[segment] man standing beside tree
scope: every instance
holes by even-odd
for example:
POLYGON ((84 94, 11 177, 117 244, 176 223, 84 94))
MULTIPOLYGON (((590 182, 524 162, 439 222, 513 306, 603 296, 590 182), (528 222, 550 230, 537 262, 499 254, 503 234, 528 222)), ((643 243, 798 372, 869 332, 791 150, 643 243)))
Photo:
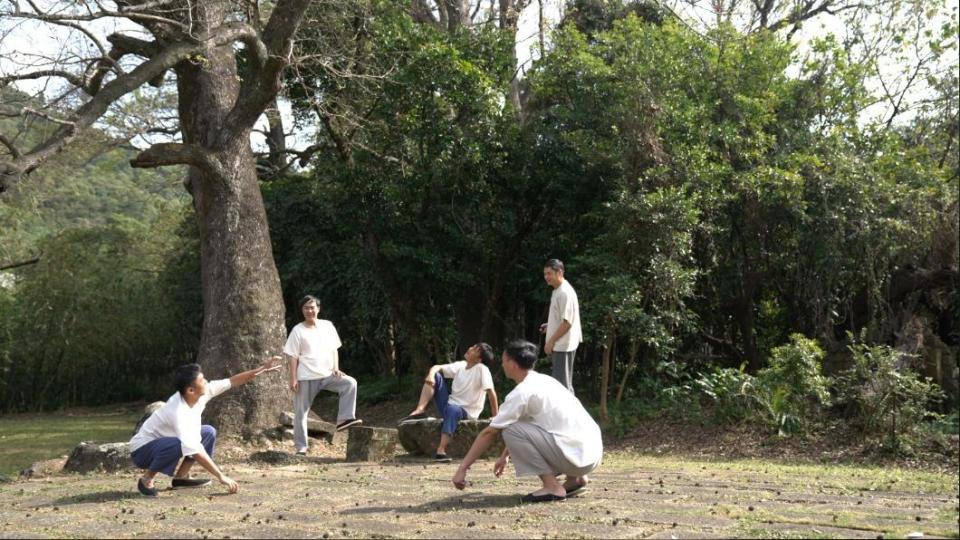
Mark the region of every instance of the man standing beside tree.
POLYGON ((363 422, 355 418, 357 394, 357 381, 339 370, 338 350, 342 345, 335 327, 329 320, 319 319, 320 301, 315 297, 307 294, 299 303, 304 320, 292 329, 283 350, 290 363, 290 388, 295 394, 294 442, 297 454, 304 455, 307 451, 307 419, 313 401, 321 389, 339 393, 339 405, 336 430, 340 431, 363 422))
POLYGON ((582 334, 577 294, 570 283, 564 278, 565 270, 563 262, 558 259, 550 259, 545 264, 543 272, 545 282, 554 289, 551 298, 548 321, 540 326, 540 332, 547 334, 543 352, 552 356, 552 376, 556 379, 572 393, 574 392, 572 379, 575 352, 582 339, 582 334))

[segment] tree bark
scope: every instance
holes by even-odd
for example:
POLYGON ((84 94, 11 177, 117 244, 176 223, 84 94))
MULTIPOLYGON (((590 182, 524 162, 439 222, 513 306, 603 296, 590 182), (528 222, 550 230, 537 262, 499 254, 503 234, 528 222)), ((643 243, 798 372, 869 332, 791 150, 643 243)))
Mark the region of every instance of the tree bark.
MULTIPOLYGON (((209 49, 200 62, 184 62, 177 66, 180 116, 184 142, 207 149, 220 165, 220 170, 190 167, 187 180, 200 230, 203 303, 204 307, 203 329, 198 359, 208 380, 218 379, 258 365, 269 354, 279 354, 285 335, 283 304, 278 273, 273 258, 266 215, 256 173, 256 165, 249 143, 250 129, 225 139, 221 127, 237 99, 239 88, 234 53, 230 45, 209 49)), ((224 395, 209 404, 207 418, 220 430, 248 436, 274 423, 287 397, 281 376, 267 375, 224 395)))
POLYGON ((609 383, 611 367, 611 357, 615 339, 615 332, 611 330, 604 347, 602 355, 601 387, 600 396, 600 414, 601 422, 605 424, 609 420, 608 407, 608 403, 609 383))

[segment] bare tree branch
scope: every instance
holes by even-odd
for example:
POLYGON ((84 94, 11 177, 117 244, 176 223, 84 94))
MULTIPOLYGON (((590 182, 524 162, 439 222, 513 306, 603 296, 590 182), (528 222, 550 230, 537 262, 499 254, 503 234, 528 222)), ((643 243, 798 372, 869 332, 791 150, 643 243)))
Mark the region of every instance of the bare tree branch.
POLYGON ((174 143, 158 143, 143 151, 130 161, 130 165, 135 168, 152 168, 173 165, 191 165, 204 170, 221 179, 225 172, 223 166, 213 153, 208 151, 197 145, 174 143))
POLYGON ((38 263, 41 259, 40 255, 28 259, 20 261, 0 263, 0 271, 7 270, 20 267, 34 264, 38 263))
POLYGON ((6 137, 2 134, 0 134, 0 141, 8 150, 14 159, 21 157, 21 153, 13 142, 13 141, 6 137))
MULTIPOLYGON (((255 67, 253 75, 244 79, 236 105, 230 112, 225 123, 228 136, 237 136, 254 124, 282 87, 281 77, 282 71, 288 66, 293 45, 293 36, 301 24, 310 0, 279 0, 262 34, 262 47, 256 43, 252 46, 257 49, 254 54, 259 55, 260 65, 255 67)), ((253 38, 246 38, 248 47, 253 38)), ((251 30, 255 30, 248 25, 242 25, 251 30)))

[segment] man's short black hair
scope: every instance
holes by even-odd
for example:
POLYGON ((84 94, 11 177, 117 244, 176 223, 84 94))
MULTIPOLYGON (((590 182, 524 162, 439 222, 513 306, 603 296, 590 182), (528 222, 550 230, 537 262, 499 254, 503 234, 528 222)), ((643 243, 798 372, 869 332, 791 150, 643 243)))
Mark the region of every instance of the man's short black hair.
POLYGON ((504 353, 513 360, 522 368, 528 370, 532 369, 536 362, 539 351, 537 345, 522 339, 517 339, 507 343, 504 353))
POLYGON ((299 300, 298 304, 301 311, 305 304, 313 300, 316 304, 319 312, 321 308, 321 304, 320 300, 316 297, 308 294, 299 300))
POLYGON ((481 358, 481 362, 489 368, 492 364, 494 360, 495 356, 494 350, 490 345, 485 342, 479 342, 477 345, 481 358))
POLYGON ((565 272, 564 263, 560 260, 555 258, 551 258, 544 264, 544 268, 550 268, 556 272, 565 272))
POLYGON ((175 386, 177 390, 181 395, 185 395, 186 390, 194 384, 197 378, 201 373, 201 369, 200 365, 195 363, 180 366, 175 370, 174 377, 175 386))

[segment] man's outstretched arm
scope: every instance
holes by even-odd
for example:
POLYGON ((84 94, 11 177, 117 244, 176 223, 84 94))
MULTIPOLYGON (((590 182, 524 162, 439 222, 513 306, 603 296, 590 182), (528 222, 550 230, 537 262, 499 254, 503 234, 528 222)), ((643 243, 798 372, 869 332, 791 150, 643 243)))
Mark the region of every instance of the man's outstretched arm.
POLYGON ((273 371, 280 370, 282 358, 279 356, 272 356, 265 361, 262 366, 231 376, 230 379, 231 387, 236 387, 245 384, 249 382, 262 373, 273 371))
POLYGON ((207 454, 204 450, 190 456, 221 483, 227 486, 230 493, 237 493, 238 489, 238 484, 232 479, 225 475, 207 454))

